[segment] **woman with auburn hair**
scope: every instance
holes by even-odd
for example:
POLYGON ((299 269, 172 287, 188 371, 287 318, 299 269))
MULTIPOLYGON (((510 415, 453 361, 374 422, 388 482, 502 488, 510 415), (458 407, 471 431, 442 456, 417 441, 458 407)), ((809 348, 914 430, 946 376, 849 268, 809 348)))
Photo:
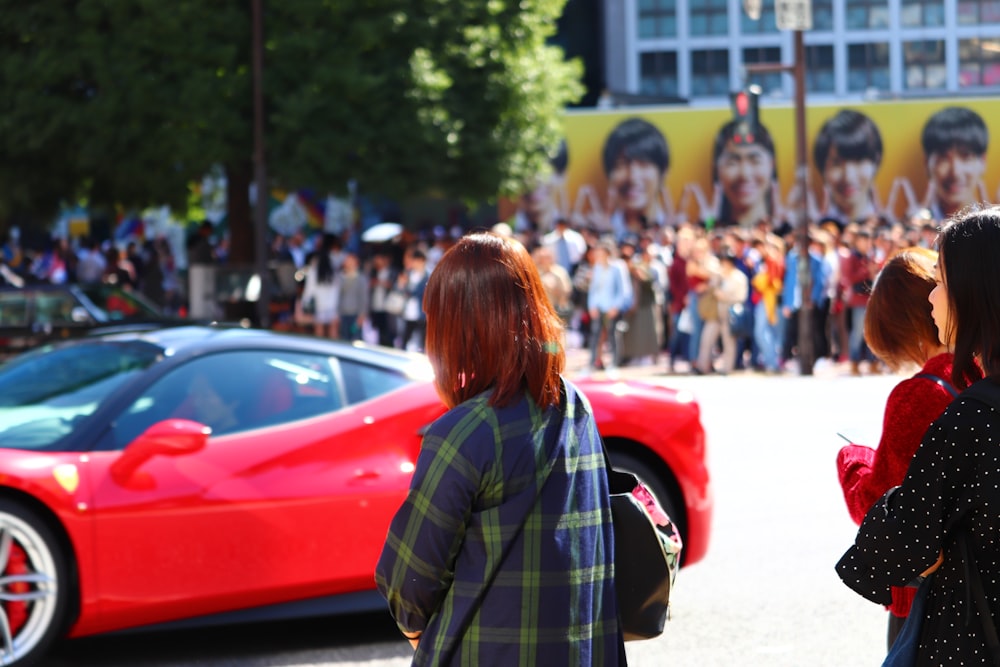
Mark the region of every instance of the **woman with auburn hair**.
MULTIPOLYGON (((916 247, 900 251, 889 259, 875 279, 864 322, 865 340, 873 353, 895 371, 911 366, 921 366, 917 374, 899 383, 890 394, 885 410, 883 434, 877 450, 852 443, 842 448, 838 456, 838 469, 841 483, 852 519, 860 524, 874 504, 890 489, 902 484, 925 433, 951 403, 957 391, 952 384, 954 357, 935 323, 928 299, 935 287, 936 251, 916 247)), ((891 587, 888 643, 891 647, 909 613, 917 588, 901 585, 891 587)))
POLYGON ((414 665, 620 665, 626 663, 613 580, 613 538, 607 477, 600 438, 587 399, 561 375, 565 362, 562 323, 549 301, 530 255, 518 241, 488 233, 467 235, 446 252, 430 276, 423 299, 427 322, 427 352, 436 374, 435 385, 448 410, 425 433, 408 496, 394 518, 376 569, 376 583, 401 631, 415 647, 414 665))
MULTIPOLYGON (((954 399, 948 387, 952 372, 953 356, 940 341, 927 298, 934 286, 934 269, 937 253, 928 249, 914 247, 898 252, 887 261, 874 282, 864 320, 864 337, 871 351, 895 373, 907 368, 918 368, 919 372, 897 384, 890 394, 884 410, 883 431, 877 450, 858 444, 848 444, 840 450, 837 460, 839 478, 852 520, 859 524, 874 502, 890 488, 900 484, 927 428, 954 399)), ((915 592, 914 587, 893 587, 889 612, 888 643, 891 647, 908 614, 915 592)))

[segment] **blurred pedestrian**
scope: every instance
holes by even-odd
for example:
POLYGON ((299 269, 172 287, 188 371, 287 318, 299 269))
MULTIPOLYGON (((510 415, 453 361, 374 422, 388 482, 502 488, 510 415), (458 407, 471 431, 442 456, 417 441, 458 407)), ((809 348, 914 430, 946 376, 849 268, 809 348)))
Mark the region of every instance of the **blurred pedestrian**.
POLYGON ((547 295, 565 327, 569 325, 573 315, 572 292, 573 288, 570 276, 563 267, 556 262, 551 248, 544 246, 538 246, 532 253, 532 258, 538 271, 547 295))
POLYGON ((762 246, 762 259, 751 281, 752 285, 758 296, 755 307, 754 326, 754 336, 760 356, 759 363, 765 372, 776 373, 780 371, 783 339, 784 319, 781 306, 781 295, 783 291, 786 262, 785 244, 779 236, 768 233, 764 238, 762 246))
POLYGON ((662 317, 665 268, 657 264, 649 250, 649 245, 638 241, 628 265, 634 298, 632 307, 626 312, 624 320, 627 327, 622 334, 622 359, 633 364, 657 364, 662 345, 662 317))
POLYGON ((404 261, 404 271, 397 277, 397 288, 406 293, 407 299, 402 315, 403 326, 400 348, 424 352, 426 322, 423 306, 423 298, 429 275, 426 265, 426 255, 420 248, 414 247, 407 251, 404 261))
POLYGON ((332 256, 334 236, 328 234, 323 237, 319 247, 308 263, 300 303, 300 308, 303 314, 312 321, 314 335, 327 338, 336 338, 339 331, 338 313, 339 309, 339 287, 332 256))
POLYGON ((850 313, 849 328, 849 355, 852 375, 861 375, 860 364, 863 360, 874 366, 874 360, 864 340, 863 325, 872 282, 877 270, 877 265, 872 256, 872 241, 870 231, 866 228, 857 228, 853 234, 853 244, 847 257, 841 268, 841 278, 846 297, 846 305, 850 313))
POLYGON ((712 290, 716 306, 716 316, 712 318, 705 318, 705 325, 702 333, 696 367, 698 372, 706 374, 713 372, 713 351, 720 337, 722 342, 721 366, 720 371, 723 375, 731 373, 735 365, 736 343, 730 324, 729 310, 735 304, 745 304, 749 290, 749 286, 746 276, 737 266, 738 259, 729 249, 725 249, 718 259, 718 272, 710 279, 709 288, 712 290))
POLYGON ((668 307, 671 318, 670 335, 667 352, 669 356, 667 371, 673 373, 675 369, 675 362, 680 359, 690 362, 694 361, 689 352, 689 340, 692 330, 691 315, 687 308, 690 289, 687 273, 687 263, 693 247, 695 236, 693 229, 689 225, 685 224, 678 228, 667 279, 668 287, 668 307))
POLYGON ((367 320, 369 307, 369 286, 367 277, 361 270, 359 258, 356 254, 349 252, 344 255, 343 264, 338 276, 338 337, 342 340, 354 341, 362 339, 362 328, 367 320))
POLYGON ((100 248, 100 243, 96 238, 90 237, 85 240, 78 255, 76 278, 79 283, 87 285, 100 283, 103 277, 106 266, 106 260, 100 248))
POLYGON ((592 268, 588 292, 588 309, 591 323, 590 336, 590 370, 603 369, 603 347, 606 342, 611 355, 610 368, 617 369, 621 364, 621 351, 618 343, 617 326, 626 310, 631 306, 632 300, 631 280, 626 266, 617 256, 617 247, 612 239, 604 239, 594 249, 594 263, 592 268))
POLYGON ((378 250, 372 258, 369 278, 370 296, 370 323, 376 334, 377 344, 392 348, 397 332, 397 324, 395 316, 386 311, 386 298, 395 283, 396 275, 391 264, 391 257, 389 253, 383 250, 378 250))

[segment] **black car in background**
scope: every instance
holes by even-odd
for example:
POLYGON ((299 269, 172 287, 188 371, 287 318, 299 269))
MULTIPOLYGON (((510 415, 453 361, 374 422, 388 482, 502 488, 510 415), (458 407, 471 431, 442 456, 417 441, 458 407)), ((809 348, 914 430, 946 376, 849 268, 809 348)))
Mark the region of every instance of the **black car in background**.
POLYGON ((180 323, 181 319, 163 314, 160 309, 139 294, 116 285, 100 284, 85 285, 69 284, 63 285, 29 284, 22 287, 0 287, 0 359, 4 359, 44 343, 81 336, 100 328, 117 325, 166 325, 180 323))

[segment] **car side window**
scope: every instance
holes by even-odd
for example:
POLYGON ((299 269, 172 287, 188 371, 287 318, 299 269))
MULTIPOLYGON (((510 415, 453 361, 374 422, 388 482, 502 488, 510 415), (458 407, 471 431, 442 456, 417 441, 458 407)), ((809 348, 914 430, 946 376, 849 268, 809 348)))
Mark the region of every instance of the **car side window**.
POLYGON ((8 292, 0 293, 0 327, 22 327, 28 325, 28 303, 26 295, 22 290, 17 292, 8 292))
POLYGON ((54 292, 36 292, 35 297, 35 321, 39 323, 64 324, 73 323, 73 308, 78 305, 74 297, 66 292, 52 291, 54 292))
POLYGON ((412 382, 405 374, 387 368, 365 364, 347 360, 339 360, 340 367, 348 404, 355 404, 390 392, 412 382))
POLYGON ((282 351, 260 351, 254 350, 217 353, 194 359, 172 370, 151 385, 122 413, 113 426, 113 447, 123 448, 154 423, 171 418, 188 419, 210 426, 213 437, 283 424, 332 412, 340 408, 344 403, 334 382, 328 357, 282 351))

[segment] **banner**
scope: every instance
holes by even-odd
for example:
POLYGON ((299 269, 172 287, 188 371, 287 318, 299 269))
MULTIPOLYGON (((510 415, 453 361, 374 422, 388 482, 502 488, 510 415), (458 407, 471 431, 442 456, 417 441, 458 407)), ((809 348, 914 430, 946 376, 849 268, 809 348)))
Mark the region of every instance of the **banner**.
MULTIPOLYGON (((794 108, 789 105, 772 105, 761 99, 758 129, 751 145, 736 145, 726 131, 732 120, 730 108, 648 107, 606 110, 570 110, 564 117, 565 145, 553 177, 541 184, 553 215, 569 216, 574 223, 611 231, 624 228, 621 218, 640 216, 646 223, 673 224, 681 220, 731 224, 741 206, 752 207, 756 197, 774 222, 797 209, 794 108)), ((887 220, 906 220, 928 209, 939 220, 967 200, 997 201, 1000 182, 1000 160, 990 160, 989 138, 1000 134, 1000 99, 962 99, 880 102, 807 106, 807 160, 809 172, 809 208, 812 218, 833 217, 860 219, 876 214, 887 220)), ((508 202, 500 217, 522 216, 529 194, 517 202, 508 202)), ((550 227, 550 220, 538 223, 539 228, 550 227)))

